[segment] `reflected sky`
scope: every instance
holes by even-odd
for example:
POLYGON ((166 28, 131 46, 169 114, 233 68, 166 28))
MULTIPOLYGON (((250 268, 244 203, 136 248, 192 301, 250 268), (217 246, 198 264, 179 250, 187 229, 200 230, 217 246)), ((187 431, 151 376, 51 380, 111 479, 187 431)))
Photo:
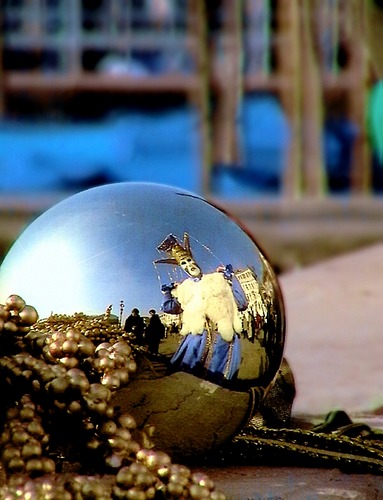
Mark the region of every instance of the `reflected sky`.
POLYGON ((231 263, 235 270, 250 266, 261 279, 262 265, 256 245, 237 224, 225 214, 195 194, 171 186, 149 183, 132 183, 127 182, 105 185, 87 190, 70 197, 50 209, 34 221, 17 240, 4 260, 0 270, 0 302, 4 302, 8 294, 17 293, 38 309, 41 318, 54 313, 72 314, 79 311, 89 314, 101 314, 111 304, 113 313, 118 315, 120 300, 124 301, 126 316, 133 307, 138 307, 144 316, 151 307, 159 310, 162 301, 161 284, 185 279, 186 275, 177 267, 166 264, 154 264, 155 260, 165 256, 157 251, 157 247, 168 234, 172 233, 182 241, 184 232, 189 234, 193 255, 204 273, 211 272, 221 265, 231 263))

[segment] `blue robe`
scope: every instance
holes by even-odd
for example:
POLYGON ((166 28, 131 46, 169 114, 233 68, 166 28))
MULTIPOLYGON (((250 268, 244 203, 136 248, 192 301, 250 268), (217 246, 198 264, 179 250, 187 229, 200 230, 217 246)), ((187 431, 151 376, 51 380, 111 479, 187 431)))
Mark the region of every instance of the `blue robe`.
MULTIPOLYGON (((184 371, 208 380, 219 385, 225 385, 236 378, 241 361, 241 351, 240 340, 238 334, 234 334, 233 339, 229 341, 224 340, 218 331, 214 330, 208 319, 205 330, 200 334, 194 334, 190 333, 185 336, 170 361, 172 371, 184 371)), ((175 314, 179 314, 183 311, 181 305, 171 293, 171 287, 164 286, 163 289, 165 296, 161 309, 166 313, 175 314)), ((232 291, 239 310, 244 310, 247 305, 247 300, 239 284, 232 291)), ((230 280, 231 285, 234 283, 230 280)))

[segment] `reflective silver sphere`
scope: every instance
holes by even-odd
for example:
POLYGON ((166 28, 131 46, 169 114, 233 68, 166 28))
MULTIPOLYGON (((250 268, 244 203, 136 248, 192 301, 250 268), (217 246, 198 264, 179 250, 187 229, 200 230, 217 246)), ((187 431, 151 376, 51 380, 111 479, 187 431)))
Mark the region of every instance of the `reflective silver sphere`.
MULTIPOLYGON (((253 412, 249 408, 258 403, 274 379, 282 361, 285 332, 285 320, 283 302, 276 277, 268 262, 250 235, 226 213, 199 196, 171 186, 147 183, 116 183, 87 190, 66 199, 41 215, 22 233, 9 252, 0 269, 0 302, 13 293, 20 295, 37 309, 41 319, 54 314, 72 314, 79 312, 96 316, 107 310, 116 316, 135 342, 148 345, 149 349, 166 368, 165 376, 183 373, 218 387, 226 394, 235 391, 244 394, 242 411, 228 433, 232 433, 253 412), (147 326, 152 315, 158 314, 165 328, 161 335, 150 327, 143 336, 128 324, 132 309, 137 309, 147 326), (150 335, 159 335, 158 341, 151 342, 150 335)), ((143 408, 141 415, 143 422, 148 417, 143 408)), ((203 394, 212 393, 204 384, 203 394)), ((196 406, 201 405, 196 394, 196 406)))

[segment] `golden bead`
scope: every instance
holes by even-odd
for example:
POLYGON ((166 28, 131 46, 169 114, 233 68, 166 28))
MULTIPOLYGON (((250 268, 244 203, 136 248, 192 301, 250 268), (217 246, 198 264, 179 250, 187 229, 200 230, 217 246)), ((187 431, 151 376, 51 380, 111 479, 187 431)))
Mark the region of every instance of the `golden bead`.
POLYGON ((6 299, 5 306, 7 310, 12 311, 21 311, 25 305, 26 304, 24 300, 19 295, 13 294, 6 299))
POLYGON ((30 326, 31 326, 37 322, 39 316, 36 310, 33 306, 29 305, 26 305, 20 310, 19 315, 20 321, 23 325, 30 326))

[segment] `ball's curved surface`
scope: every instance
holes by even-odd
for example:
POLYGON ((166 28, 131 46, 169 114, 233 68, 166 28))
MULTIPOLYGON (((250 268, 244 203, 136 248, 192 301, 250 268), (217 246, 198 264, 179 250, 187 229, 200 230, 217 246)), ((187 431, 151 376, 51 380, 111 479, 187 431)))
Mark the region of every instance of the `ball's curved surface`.
MULTIPOLYGON (((167 335, 159 343, 158 355, 168 368, 165 374, 184 372, 230 391, 250 393, 256 388, 257 396, 261 398, 274 379, 282 360, 285 335, 285 317, 282 297, 276 277, 270 265, 255 242, 240 225, 224 212, 201 197, 175 187, 157 184, 128 182, 105 185, 78 193, 52 207, 30 224, 11 248, 0 269, 0 302, 12 294, 18 294, 37 309, 41 319, 53 313, 70 315, 79 312, 89 315, 99 315, 108 309, 124 323, 133 308, 137 308, 143 317, 149 317, 149 309, 155 309, 166 326, 167 335)), ((250 398, 244 398, 243 418, 249 415, 250 398)), ((243 416, 237 414, 238 423, 243 416)))

